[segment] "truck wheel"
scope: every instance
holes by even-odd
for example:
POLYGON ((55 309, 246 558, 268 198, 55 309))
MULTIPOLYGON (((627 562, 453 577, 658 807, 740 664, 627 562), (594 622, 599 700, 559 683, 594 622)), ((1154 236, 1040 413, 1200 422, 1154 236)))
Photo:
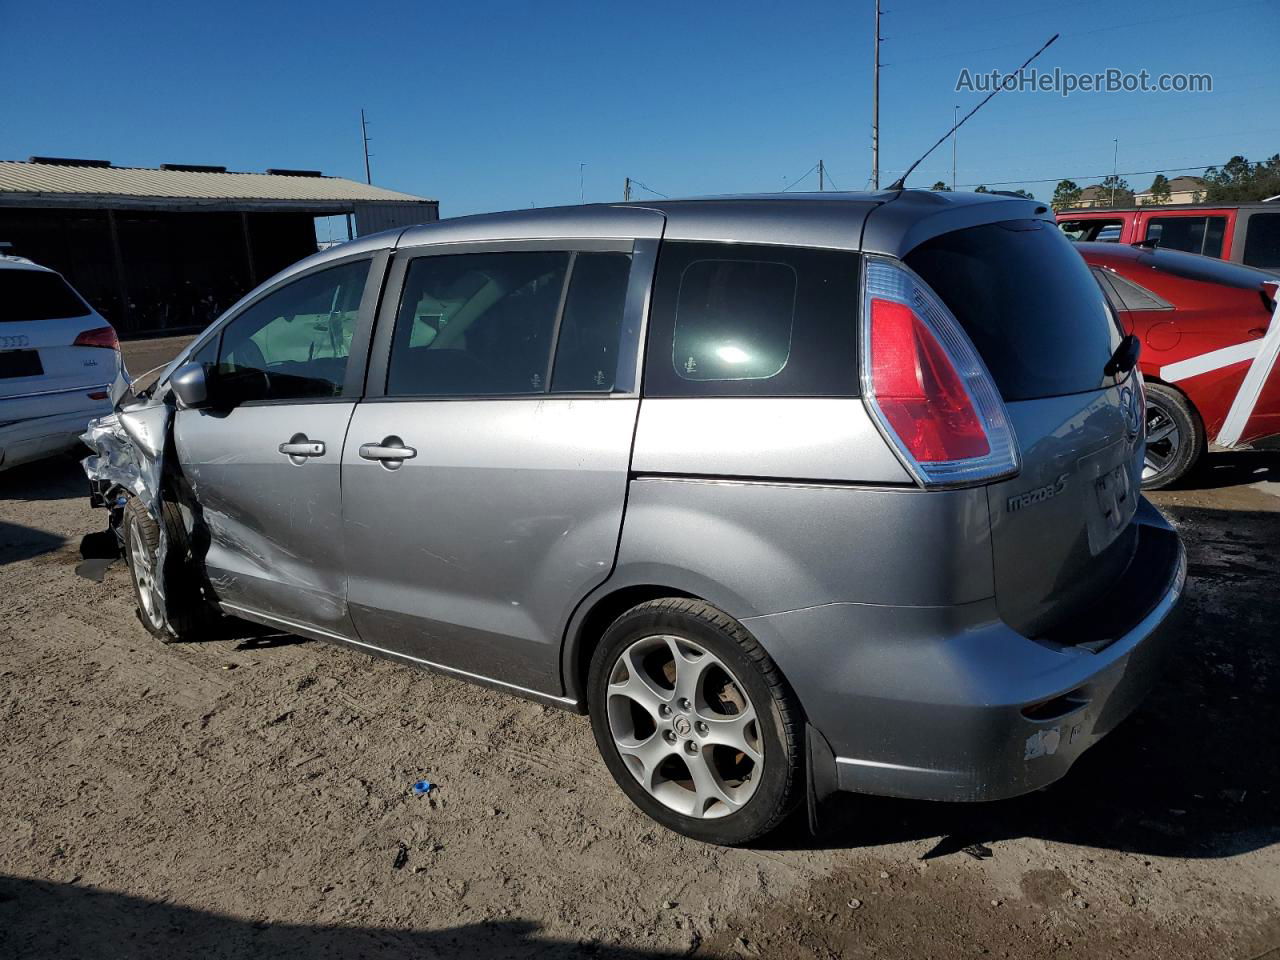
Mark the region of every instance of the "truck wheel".
POLYGON ((722 845, 739 845, 758 839, 781 824, 797 805, 802 793, 801 761, 803 721, 793 694, 770 657, 741 625, 709 604, 693 599, 671 598, 646 602, 626 612, 611 625, 593 655, 588 678, 589 707, 594 735, 603 759, 619 786, 642 811, 664 826, 694 839, 722 845))
POLYGON ((186 530, 176 505, 166 501, 161 505, 168 535, 165 567, 161 570, 156 557, 159 541, 159 526, 141 501, 132 496, 125 505, 122 518, 125 552, 133 583, 139 620, 148 631, 166 643, 201 639, 216 618, 212 609, 201 594, 199 583, 185 555, 187 542, 186 530))
POLYGON ((1205 448, 1204 430, 1200 417, 1183 394, 1172 388, 1156 383, 1147 383, 1146 388, 1146 443, 1142 487, 1146 489, 1160 489, 1174 484, 1192 470, 1199 460, 1205 448))

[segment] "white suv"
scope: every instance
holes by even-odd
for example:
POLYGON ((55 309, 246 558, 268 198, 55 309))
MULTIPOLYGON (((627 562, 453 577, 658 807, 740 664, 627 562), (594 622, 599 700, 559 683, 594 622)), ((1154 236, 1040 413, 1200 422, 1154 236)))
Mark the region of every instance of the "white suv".
POLYGON ((117 335, 108 322, 86 303, 58 273, 19 257, 0 256, 0 470, 75 448, 90 419, 109 413, 115 400, 122 396, 129 382, 121 362, 117 335))

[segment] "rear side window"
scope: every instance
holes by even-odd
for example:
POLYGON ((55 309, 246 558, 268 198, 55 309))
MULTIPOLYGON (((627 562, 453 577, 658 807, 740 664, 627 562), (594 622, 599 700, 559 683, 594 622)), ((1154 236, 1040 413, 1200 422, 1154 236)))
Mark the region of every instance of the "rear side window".
POLYGON ((856 336, 859 266, 858 255, 842 251, 720 243, 669 241, 662 245, 650 319, 644 391, 647 396, 857 396, 856 336))
POLYGON ((1118 242, 1124 222, 1120 219, 1088 218, 1076 220, 1064 220, 1059 222, 1059 227, 1068 238, 1074 241, 1118 242))
POLYGON ((572 255, 562 251, 522 251, 431 256, 415 259, 408 267, 392 344, 387 386, 389 396, 497 396, 546 392, 556 320, 572 255))
POLYGON ((1243 261, 1246 265, 1271 270, 1280 269, 1280 213, 1254 213, 1248 220, 1243 261))
POLYGON ((1095 390, 1104 384, 1103 370, 1121 338, 1108 309, 1104 295, 1081 256, 1053 224, 1038 220, 1021 220, 979 226, 934 237, 908 254, 905 260, 945 302, 967 332, 1007 402, 1095 390))
POLYGON ((624 309, 631 264, 631 254, 618 252, 582 252, 574 255, 570 280, 559 330, 551 386, 552 392, 610 392, 614 389, 623 324, 624 309))
POLYGON ((88 316, 92 311, 59 275, 42 270, 22 269, 0 269, 0 322, 27 322, 88 316))
POLYGON ((1158 239, 1160 248, 1176 250, 1221 258, 1226 224, 1226 217, 1177 216, 1152 218, 1147 222, 1146 239, 1158 239))

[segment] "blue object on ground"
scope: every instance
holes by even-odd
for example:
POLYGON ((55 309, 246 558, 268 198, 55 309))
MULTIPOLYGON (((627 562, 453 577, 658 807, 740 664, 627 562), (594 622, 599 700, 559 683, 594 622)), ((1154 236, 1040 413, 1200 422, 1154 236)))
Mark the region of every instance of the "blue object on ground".
POLYGON ((423 795, 427 794, 433 789, 435 785, 426 779, 417 781, 413 785, 413 792, 418 795, 423 795))

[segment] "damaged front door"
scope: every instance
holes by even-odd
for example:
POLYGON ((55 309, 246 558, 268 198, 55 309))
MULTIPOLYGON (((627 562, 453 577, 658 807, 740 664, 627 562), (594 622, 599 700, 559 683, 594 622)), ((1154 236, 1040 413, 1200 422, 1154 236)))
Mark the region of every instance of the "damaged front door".
POLYGON ((210 585, 227 612, 260 614, 287 627, 292 623, 345 637, 351 634, 346 602, 340 494, 340 467, 343 443, 359 391, 358 360, 348 364, 353 339, 359 331, 371 260, 362 257, 292 279, 252 303, 223 326, 220 333, 191 356, 206 365, 211 399, 205 408, 179 410, 174 426, 175 446, 184 476, 192 486, 197 550, 202 549, 210 585))

